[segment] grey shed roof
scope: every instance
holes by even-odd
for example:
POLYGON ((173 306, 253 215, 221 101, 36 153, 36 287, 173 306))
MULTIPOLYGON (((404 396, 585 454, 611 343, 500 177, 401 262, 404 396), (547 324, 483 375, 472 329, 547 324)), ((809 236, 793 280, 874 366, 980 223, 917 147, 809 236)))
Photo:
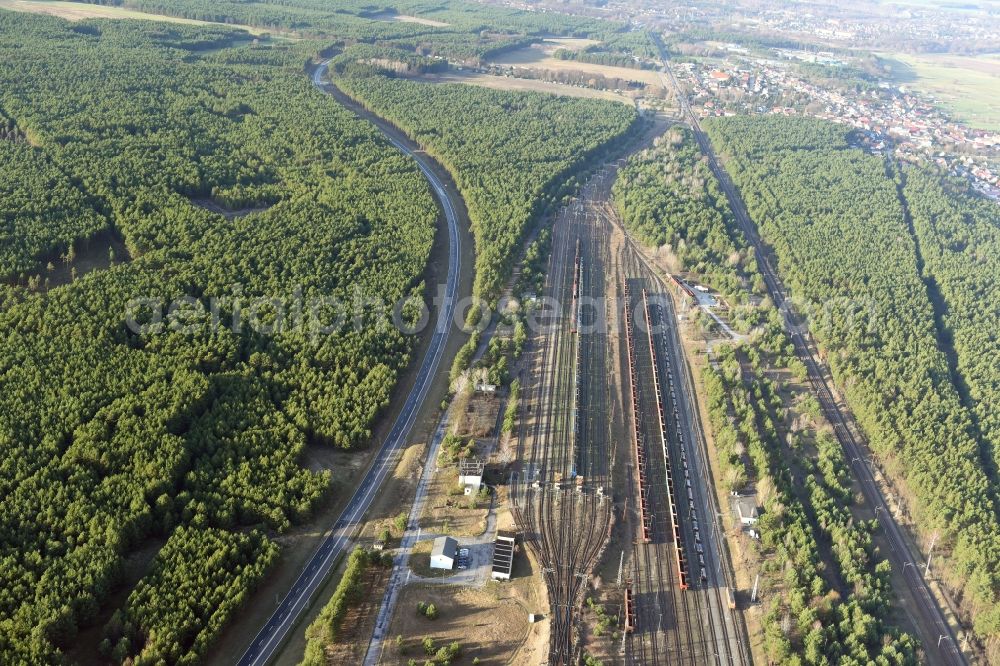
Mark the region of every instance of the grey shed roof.
POLYGON ((457 541, 453 538, 445 536, 441 537, 437 537, 434 541, 431 553, 432 557, 443 555, 450 558, 455 558, 457 547, 457 541))
POLYGON ((755 497, 742 496, 735 498, 734 506, 741 519, 746 518, 754 519, 758 517, 758 509, 755 497))

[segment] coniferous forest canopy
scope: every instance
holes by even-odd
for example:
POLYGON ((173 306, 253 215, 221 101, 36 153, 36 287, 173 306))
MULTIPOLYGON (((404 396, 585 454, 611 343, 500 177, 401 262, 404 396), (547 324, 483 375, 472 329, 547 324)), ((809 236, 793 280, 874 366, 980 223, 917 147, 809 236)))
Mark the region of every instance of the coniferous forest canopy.
MULTIPOLYGON (((331 489, 328 475, 303 469, 299 458, 306 445, 349 447, 362 445, 412 351, 412 340, 367 314, 365 325, 316 336, 312 320, 265 335, 248 326, 233 330, 237 299, 330 296, 349 303, 357 288, 393 301, 421 293, 438 211, 422 176, 377 130, 314 89, 303 69, 307 61, 332 45, 397 38, 378 47, 410 53, 417 63, 428 54, 465 58, 557 28, 552 18, 521 12, 446 4, 429 9, 456 29, 436 29, 329 10, 325 3, 204 3, 184 0, 168 3, 126 3, 136 9, 297 31, 296 39, 255 39, 237 28, 110 20, 67 21, 0 10, 0 378, 0 502, 0 663, 58 663, 79 632, 100 623, 101 651, 109 660, 196 662, 276 559, 273 535, 304 519, 331 489), (165 305, 180 296, 204 301, 135 332, 126 325, 131 299, 160 299, 165 305), (151 541, 163 543, 142 579, 118 609, 107 607, 111 594, 120 591, 125 558, 151 541), (220 327, 212 327, 211 297, 220 297, 220 327)), ((635 112, 622 105, 528 95, 441 89, 436 111, 452 132, 476 131, 486 147, 511 141, 514 124, 498 123, 492 136, 479 125, 496 120, 489 104, 517 109, 529 132, 503 156, 535 177, 496 187, 471 145, 441 146, 457 178, 485 202, 510 201, 515 216, 481 222, 477 251, 498 260, 484 279, 495 288, 526 226, 572 177, 572 171, 631 126, 635 112), (467 102, 483 110, 468 126, 452 117, 467 102), (542 116, 562 113, 562 129, 550 136, 542 116)), ((560 18, 563 31, 622 30, 602 23, 560 18)), ((403 95, 403 82, 378 79, 379 87, 403 95)), ((273 325, 277 312, 266 309, 260 318, 273 325)), ((421 13, 417 4, 391 9, 421 13)))
MULTIPOLYGON (((611 102, 406 80, 397 74, 439 71, 449 62, 474 63, 552 34, 601 40, 572 58, 637 66, 657 53, 647 35, 613 22, 474 4, 401 0, 381 5, 355 0, 105 0, 97 3, 221 24, 196 26, 128 20, 67 21, 0 10, 0 608, 0 664, 63 663, 81 631, 96 628, 102 657, 115 663, 196 663, 280 557, 274 536, 308 519, 320 501, 341 490, 300 459, 307 446, 354 448, 366 444, 415 343, 371 311, 362 325, 318 335, 322 321, 279 316, 274 303, 257 314, 273 331, 231 326, 243 302, 259 296, 292 302, 322 295, 351 303, 359 290, 390 302, 420 296, 439 213, 423 176, 379 132, 311 85, 306 63, 330 56, 333 83, 405 132, 450 170, 468 206, 476 244, 475 295, 491 301, 500 293, 528 228, 579 184, 581 172, 607 155, 638 123, 633 107, 611 102), (133 298, 170 302, 182 296, 198 300, 138 330, 127 325, 133 298), (124 587, 126 561, 143 548, 156 549, 137 584, 124 587), (253 37, 236 25, 268 29, 274 36, 253 37), (416 15, 431 24, 390 20, 394 14, 416 15), (216 327, 207 301, 221 296, 216 327)), ((862 153, 838 125, 807 119, 734 117, 705 122, 839 386, 885 468, 900 480, 915 523, 923 537, 939 530, 940 573, 983 638, 1000 636, 1000 374, 1000 214, 997 207, 936 173, 862 153)), ((874 523, 852 520, 847 463, 835 442, 817 433, 804 484, 792 484, 774 369, 803 373, 770 301, 734 312, 734 327, 757 331, 743 347, 722 347, 704 378, 722 478, 734 488, 753 479, 776 489, 762 519, 763 542, 785 583, 765 612, 767 655, 780 663, 912 663, 916 642, 884 620, 891 604, 887 567, 873 544, 874 523)), ((614 189, 615 202, 629 230, 680 269, 704 277, 738 304, 765 293, 757 265, 689 131, 677 129, 627 162, 614 189)), ((364 563, 357 554, 325 620, 334 631, 364 563)))
POLYGON ((346 447, 363 443, 410 351, 410 341, 392 328, 346 327, 334 335, 314 338, 302 327, 271 335, 202 326, 137 335, 124 325, 129 299, 226 296, 317 294, 350 295, 356 286, 396 299, 418 288, 434 232, 436 209, 422 176, 374 130, 315 90, 301 71, 305 56, 294 48, 241 45, 202 51, 202 45, 243 38, 243 33, 139 22, 94 21, 73 25, 60 20, 0 12, 0 105, 30 139, 9 152, 27 166, 10 170, 16 191, 55 190, 40 209, 25 204, 15 228, 29 232, 4 242, 5 255, 23 263, 37 248, 106 225, 121 233, 132 257, 59 288, 9 287, 0 317, 0 443, 3 447, 0 612, 0 662, 42 663, 71 643, 78 627, 92 623, 119 576, 124 556, 150 536, 168 537, 168 549, 142 584, 147 590, 125 607, 122 627, 108 633, 116 657, 198 655, 266 568, 272 548, 266 539, 244 540, 235 529, 254 524, 276 532, 304 518, 329 485, 327 476, 302 469, 297 456, 308 442, 346 447), (216 615, 198 615, 197 626, 173 626, 180 610, 148 612, 149 598, 192 563, 207 538, 233 548, 248 565, 239 574, 224 562, 200 575, 207 588, 220 589, 216 615), (201 197, 228 206, 265 208, 231 220, 191 203, 201 197), (52 207, 81 225, 71 230, 46 224, 52 207))
POLYGON ((528 224, 541 209, 559 203, 582 163, 603 153, 610 142, 626 135, 638 118, 634 107, 608 101, 551 96, 543 93, 518 93, 454 84, 428 84, 389 77, 370 67, 356 68, 351 66, 357 59, 349 50, 332 66, 342 73, 334 82, 373 111, 399 127, 441 161, 453 174, 467 204, 477 248, 474 294, 488 299, 495 298, 510 269, 514 252, 528 224))
POLYGON ((365 42, 398 47, 425 55, 439 55, 457 61, 475 61, 503 51, 521 47, 542 36, 586 37, 601 40, 612 56, 633 55, 644 58, 656 58, 657 52, 646 31, 629 31, 623 24, 555 13, 546 13, 452 1, 396 0, 379 4, 362 0, 240 0, 95 0, 93 4, 115 5, 152 13, 213 22, 241 24, 327 40, 343 45, 365 42), (430 21, 433 25, 391 21, 393 15, 407 15, 430 21))
POLYGON ((698 149, 689 130, 673 129, 656 140, 654 147, 633 156, 619 173, 613 192, 615 203, 628 230, 644 244, 659 249, 672 265, 672 271, 695 271, 717 289, 735 299, 741 299, 743 282, 754 269, 754 258, 741 234, 732 221, 725 197, 698 149))
POLYGON ((731 161, 729 170, 765 240, 773 249, 781 273, 800 310, 811 315, 811 330, 882 465, 904 481, 917 527, 925 537, 940 529, 936 555, 947 558, 937 571, 958 593, 962 606, 982 638, 1000 634, 1000 527, 997 516, 997 481, 995 460, 997 385, 995 332, 998 325, 996 267, 998 217, 995 205, 979 200, 954 184, 943 185, 940 176, 898 165, 849 147, 843 128, 820 120, 736 117, 706 121, 705 126, 714 144, 731 161))
MULTIPOLYGON (((751 481, 764 505, 759 526, 764 554, 762 597, 768 597, 763 624, 764 649, 771 664, 917 664, 915 640, 887 622, 893 601, 888 565, 873 544, 874 521, 855 521, 847 462, 837 440, 815 429, 797 430, 788 424, 774 370, 785 369, 799 376, 804 371, 781 324, 778 310, 766 300, 759 306, 733 309, 732 325, 752 335, 738 347, 722 346, 716 349, 716 363, 704 367, 708 416, 719 461, 718 473, 729 490, 743 491, 751 481), (791 461, 806 475, 803 483, 793 483, 791 461), (811 458, 803 453, 808 448, 816 451, 811 458)), ((670 130, 654 147, 632 156, 622 170, 612 192, 627 229, 675 264, 672 270, 690 271, 727 294, 735 304, 752 294, 763 298, 765 288, 753 256, 730 213, 718 183, 704 161, 689 129, 670 130)))

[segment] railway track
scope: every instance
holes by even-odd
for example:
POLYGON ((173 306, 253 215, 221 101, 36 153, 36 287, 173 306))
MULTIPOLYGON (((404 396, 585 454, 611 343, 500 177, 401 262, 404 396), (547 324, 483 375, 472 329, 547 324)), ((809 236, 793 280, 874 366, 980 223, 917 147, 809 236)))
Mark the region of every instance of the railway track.
MULTIPOLYGON (((635 291, 646 289, 645 303, 629 302, 633 327, 631 341, 626 334, 626 346, 635 350, 637 407, 631 414, 633 439, 643 444, 651 519, 650 543, 644 543, 636 475, 632 475, 636 512, 641 518, 633 548, 632 584, 636 590, 636 630, 626 641, 625 663, 750 664, 745 631, 740 617, 729 608, 728 589, 731 583, 717 520, 718 514, 713 485, 707 471, 707 455, 692 401, 692 387, 682 352, 667 288, 626 234, 619 262, 622 283, 628 285, 632 300, 638 301, 635 291), (679 557, 690 563, 685 581, 679 557)), ((600 211, 608 228, 620 226, 610 205, 600 211)))
POLYGON ((680 105, 681 116, 688 121, 701 151, 708 159, 710 168, 718 180, 736 220, 747 240, 751 244, 769 296, 782 314, 782 322, 792 341, 797 357, 805 364, 812 392, 817 397, 824 415, 833 426, 835 435, 851 463, 852 474, 859 481, 866 503, 877 513, 882 510, 881 525, 888 543, 887 556, 893 568, 901 573, 903 584, 896 587, 900 597, 909 597, 904 602, 927 657, 930 663, 963 666, 970 661, 959 644, 958 635, 917 567, 908 565, 921 559, 921 554, 908 544, 903 529, 890 511, 872 470, 864 461, 871 452, 848 407, 841 404, 835 396, 828 380, 828 371, 815 352, 811 336, 799 329, 786 302, 787 294, 784 285, 770 261, 766 247, 725 167, 721 164, 668 63, 662 44, 656 42, 665 65, 661 79, 674 90, 680 105))
POLYGON ((549 596, 551 618, 549 664, 574 664, 579 656, 579 611, 586 580, 610 535, 612 507, 603 492, 610 449, 606 430, 598 426, 597 414, 607 412, 606 396, 600 378, 605 377, 603 344, 594 331, 600 313, 583 311, 581 301, 601 296, 604 281, 595 279, 602 259, 588 227, 582 204, 578 201, 560 212, 553 229, 553 247, 545 293, 555 305, 550 318, 532 340, 534 372, 531 390, 524 392, 524 413, 534 417, 522 420, 518 454, 522 464, 512 493, 515 521, 541 565, 549 596))
MULTIPOLYGON (((640 296, 646 283, 642 278, 626 277, 625 285, 630 286, 628 307, 635 315, 629 346, 635 351, 637 408, 630 416, 644 444, 646 463, 648 504, 651 526, 649 543, 637 539, 633 549, 634 579, 638 581, 641 591, 637 598, 638 630, 627 644, 626 662, 646 664, 670 663, 701 664, 712 663, 701 648, 707 641, 687 569, 685 549, 680 533, 680 521, 675 519, 677 499, 669 485, 667 431, 660 421, 651 340, 647 333, 647 320, 640 296)), ((621 262, 626 275, 638 273, 638 265, 626 254, 621 262)))
POLYGON ((632 464, 627 471, 629 507, 639 517, 636 540, 628 554, 628 589, 631 629, 624 641, 626 664, 748 664, 749 660, 741 619, 727 606, 728 569, 724 569, 713 487, 707 473, 707 457, 690 402, 692 393, 665 285, 626 236, 623 248, 612 259, 609 240, 618 222, 607 202, 616 171, 613 167, 597 175, 584 187, 579 198, 561 212, 553 226, 553 245, 545 293, 556 304, 529 345, 533 372, 522 374, 522 413, 518 441, 519 468, 511 494, 515 521, 541 566, 549 597, 551 618, 549 664, 576 663, 580 656, 579 609, 589 573, 610 537, 612 515, 608 492, 611 481, 611 417, 618 405, 629 428, 632 464), (628 334, 622 334, 631 364, 625 396, 612 395, 608 378, 610 345, 601 325, 616 317, 589 307, 590 299, 604 297, 610 267, 616 267, 616 281, 630 293, 628 334))

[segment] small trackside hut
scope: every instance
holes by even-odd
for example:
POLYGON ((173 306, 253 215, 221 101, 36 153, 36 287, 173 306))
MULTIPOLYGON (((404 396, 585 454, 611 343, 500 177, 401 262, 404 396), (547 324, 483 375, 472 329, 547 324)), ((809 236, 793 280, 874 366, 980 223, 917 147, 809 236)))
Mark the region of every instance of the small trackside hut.
POLYGON ((430 567, 436 569, 441 569, 450 570, 454 568, 455 559, 457 550, 457 542, 454 538, 443 536, 435 539, 432 548, 430 560, 430 567))

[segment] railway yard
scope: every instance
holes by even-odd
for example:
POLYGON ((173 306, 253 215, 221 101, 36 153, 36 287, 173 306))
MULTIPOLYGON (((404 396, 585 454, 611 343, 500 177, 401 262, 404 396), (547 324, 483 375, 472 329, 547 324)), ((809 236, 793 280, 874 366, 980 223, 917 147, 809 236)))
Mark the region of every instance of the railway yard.
MULTIPOLYGON (((672 293, 682 298, 698 298, 690 286, 656 268, 624 229, 609 198, 620 161, 595 174, 553 222, 553 242, 539 326, 534 327, 529 363, 521 376, 523 386, 517 469, 512 478, 513 515, 519 531, 539 562, 549 598, 550 627, 548 664, 578 663, 591 645, 583 618, 584 601, 604 583, 594 572, 613 560, 619 572, 612 591, 601 591, 606 604, 618 607, 616 646, 603 645, 601 658, 627 664, 750 664, 752 659, 744 619, 738 607, 736 589, 691 372, 685 358, 672 293)), ((889 520, 890 558, 905 573, 909 595, 922 600, 916 620, 921 635, 948 637, 951 631, 915 569, 905 570, 898 528, 889 520)), ((846 451, 857 461, 862 455, 800 332, 792 329, 796 352, 808 368, 812 387, 846 451)), ((785 294, 760 246, 760 240, 692 116, 691 124, 764 271, 769 294, 780 305, 785 294)), ((945 647, 924 641, 935 663, 964 663, 953 638, 945 647)), ((870 481, 861 485, 869 502, 884 509, 884 502, 870 481)), ((691 114, 682 96, 682 113, 691 114)), ((666 68, 664 82, 674 81, 666 68)))
MULTIPOLYGON (((537 573, 547 592, 548 664, 577 664, 596 649, 603 663, 646 664, 750 664, 750 647, 722 524, 722 516, 690 369, 683 350, 679 317, 672 298, 697 299, 691 286, 653 266, 646 253, 625 230, 611 201, 611 190, 623 160, 601 168, 554 217, 545 285, 528 312, 529 343, 517 376, 522 386, 508 499, 516 529, 537 564, 537 573), (613 639, 598 640, 585 609, 597 595, 615 617, 613 639), (614 565, 618 576, 607 576, 614 565)), ((647 139, 663 134, 663 122, 652 124, 647 139)))
MULTIPOLYGON (((621 575, 613 596, 620 601, 618 659, 629 664, 749 664, 743 623, 731 600, 731 576, 718 523, 718 509, 668 288, 622 231, 609 199, 617 168, 610 165, 594 176, 556 218, 545 296, 533 338, 529 368, 523 373, 522 418, 518 441, 519 467, 512 480, 513 513, 519 530, 539 561, 549 595, 550 625, 549 664, 576 663, 582 653, 581 607, 595 566, 609 546, 613 523, 622 521, 631 541, 621 556, 621 575), (613 461, 631 461, 615 473, 613 461)), ((618 550, 607 554, 618 563, 618 550)))
MULTIPOLYGON (((4 517, 0 524, 0 664, 219 664, 223 666, 925 666, 1000 666, 1000 232, 1000 116, 988 129, 948 97, 961 80, 995 84, 1000 72, 1000 1, 866 3, 749 1, 705 3, 467 0, 331 3, 318 0, 0 0, 0 412, 4 517), (956 85, 927 87, 932 62, 950 66, 933 77, 956 85)), ((1000 104, 996 87, 962 90, 961 107, 1000 104)))
POLYGON ((551 305, 535 337, 530 374, 528 378, 519 444, 520 469, 512 491, 514 521, 540 563, 549 595, 551 618, 549 663, 575 663, 578 612, 586 579, 609 539, 613 509, 608 492, 611 446, 608 414, 607 358, 605 341, 595 333, 604 314, 582 306, 584 300, 598 299, 605 288, 599 239, 582 223, 584 203, 578 201, 561 212, 553 227, 553 247, 546 288, 551 305))

